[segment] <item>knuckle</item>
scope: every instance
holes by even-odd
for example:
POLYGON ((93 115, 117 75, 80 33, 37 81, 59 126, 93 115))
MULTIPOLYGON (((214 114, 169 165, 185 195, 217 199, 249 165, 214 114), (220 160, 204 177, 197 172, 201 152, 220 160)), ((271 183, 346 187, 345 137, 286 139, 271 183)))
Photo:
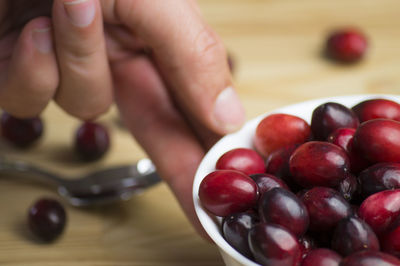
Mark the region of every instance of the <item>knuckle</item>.
POLYGON ((201 67, 209 67, 219 63, 218 62, 225 56, 225 49, 222 43, 216 33, 212 30, 206 27, 200 31, 195 40, 195 44, 194 55, 195 62, 199 62, 201 67))

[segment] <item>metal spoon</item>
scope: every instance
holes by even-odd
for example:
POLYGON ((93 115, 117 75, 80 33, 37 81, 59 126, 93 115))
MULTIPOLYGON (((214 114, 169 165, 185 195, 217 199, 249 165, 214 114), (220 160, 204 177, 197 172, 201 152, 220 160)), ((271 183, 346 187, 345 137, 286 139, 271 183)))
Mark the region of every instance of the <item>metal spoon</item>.
POLYGON ((134 165, 125 165, 101 170, 90 173, 84 176, 73 178, 67 178, 49 171, 43 169, 27 162, 18 160, 11 160, 0 156, 0 173, 24 173, 24 176, 43 182, 56 188, 59 194, 67 200, 72 206, 86 207, 96 205, 109 203, 120 200, 126 200, 150 186, 154 185, 161 181, 152 162, 148 159, 141 159, 134 165))

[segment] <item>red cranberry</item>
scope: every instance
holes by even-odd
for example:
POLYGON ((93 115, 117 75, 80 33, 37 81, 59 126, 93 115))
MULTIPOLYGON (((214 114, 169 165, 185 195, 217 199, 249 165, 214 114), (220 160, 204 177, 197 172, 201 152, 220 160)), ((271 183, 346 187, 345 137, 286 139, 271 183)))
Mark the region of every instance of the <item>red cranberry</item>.
POLYGON ((387 119, 376 119, 374 120, 370 120, 362 123, 356 131, 354 136, 353 145, 357 151, 370 161, 374 163, 383 162, 400 162, 400 122, 387 119))
POLYGON ((345 200, 350 201, 352 200, 353 196, 358 190, 358 185, 357 178, 353 175, 349 173, 347 173, 345 179, 342 180, 336 188, 337 192, 338 190, 345 200))
POLYGON ((399 258, 400 256, 400 216, 398 216, 388 229, 380 238, 382 251, 386 252, 399 258))
POLYGON ((400 104, 390 100, 384 99, 370 99, 372 100, 367 100, 360 103, 353 107, 352 109, 356 114, 361 122, 364 122, 370 120, 381 118, 390 119, 400 121, 400 104))
POLYGON ((340 62, 347 63, 352 63, 360 60, 364 55, 366 51, 368 46, 366 37, 360 31, 353 29, 344 29, 333 32, 328 38, 326 44, 326 51, 328 56, 333 59, 340 62))
POLYGON ((333 235, 332 242, 332 248, 342 255, 347 256, 355 252, 363 250, 374 250, 379 251, 379 241, 377 237, 369 225, 362 220, 358 218, 350 216, 340 221, 337 225, 333 235))
POLYGON ((271 153, 288 145, 299 144, 303 143, 309 139, 311 131, 307 122, 300 118, 292 115, 284 114, 273 114, 264 118, 257 126, 253 142, 255 147, 259 153, 266 157, 271 153))
POLYGON ((199 188, 199 197, 202 204, 208 211, 217 216, 226 216, 233 213, 245 211, 253 207, 257 203, 258 197, 257 185, 250 177, 238 171, 232 170, 217 170, 207 175, 202 181, 199 188))
POLYGON ((349 203, 335 190, 330 188, 324 187, 314 187, 308 191, 303 195, 302 200, 306 207, 308 211, 310 222, 310 230, 319 232, 324 231, 332 231, 341 219, 347 217, 352 214, 352 209, 349 203))
POLYGON ((240 171, 248 175, 260 173, 265 173, 265 169, 266 171, 264 160, 258 153, 251 149, 243 148, 238 148, 229 151, 223 154, 218 160, 216 164, 216 169, 221 170, 235 170, 240 171))
POLYGON ((360 173, 359 178, 360 186, 360 190, 361 196, 365 198, 375 193, 385 190, 396 189, 400 189, 400 163, 380 163, 372 166, 366 169, 360 173))
POLYGON ((76 133, 75 140, 75 149, 82 158, 86 160, 96 160, 100 158, 108 151, 110 144, 110 140, 109 135, 107 129, 103 126, 97 123, 91 122, 84 122, 78 129, 76 133))
POLYGON ((359 124, 359 121, 356 115, 352 110, 341 104, 332 102, 328 102, 319 106, 315 108, 312 114, 311 127, 312 132, 315 139, 325 141, 331 133, 340 128, 357 128, 359 124))
POLYGON ((291 172, 294 180, 303 187, 323 186, 336 187, 345 178, 350 166, 349 160, 344 150, 333 144, 325 142, 312 141, 303 144, 297 148, 291 157, 289 163, 291 172))
POLYGON ((341 256, 332 250, 324 248, 318 248, 320 249, 315 249, 309 252, 305 257, 302 262, 301 266, 320 266, 318 265, 327 266, 339 266, 339 264, 341 260, 341 256))
POLYGON ((307 235, 302 235, 304 236, 299 237, 298 240, 299 243, 302 251, 302 254, 303 258, 312 250, 318 247, 315 241, 311 236, 307 235))
POLYGON ((266 192, 276 187, 282 188, 288 190, 289 190, 288 186, 286 185, 284 181, 272 175, 268 174, 254 174, 249 176, 256 182, 260 196, 260 197, 266 192))
POLYGON ((3 138, 15 146, 21 148, 26 148, 30 146, 38 140, 42 136, 43 132, 43 125, 42 120, 38 117, 25 119, 21 119, 14 117, 7 113, 3 111, 1 118, 1 131, 3 138))
POLYGON ((31 232, 39 238, 45 241, 52 241, 59 237, 62 233, 65 227, 66 221, 66 215, 65 211, 63 207, 58 201, 51 199, 43 198, 34 203, 34 205, 29 209, 28 218, 29 225, 31 232))
POLYGON ((354 253, 347 257, 343 259, 340 265, 341 266, 399 266, 400 264, 400 260, 395 257, 385 253, 377 251, 371 251, 367 250, 369 251, 362 251, 354 253))
POLYGON ((249 231, 253 226, 259 222, 258 216, 254 214, 249 213, 238 213, 232 214, 224 218, 222 225, 222 229, 223 235, 227 242, 234 248, 243 255, 251 259, 253 257, 249 248, 248 239, 248 235, 249 231))
POLYGON ((265 193, 264 193, 259 202, 259 212, 260 218, 263 222, 281 225, 297 236, 300 236, 304 234, 308 228, 309 222, 309 217, 305 206, 302 201, 297 198, 296 195, 289 191, 281 188, 275 188, 265 193))
POLYGON ((249 245, 256 261, 263 265, 279 265, 296 266, 300 264, 301 258, 301 248, 295 236, 284 228, 278 225, 261 223, 254 226, 249 233, 249 245))
POLYGON ((365 199, 361 205, 358 212, 359 217, 365 221, 374 231, 378 236, 385 232, 389 228, 391 224, 400 214, 400 188, 395 190, 388 190, 379 192, 372 195, 365 199))

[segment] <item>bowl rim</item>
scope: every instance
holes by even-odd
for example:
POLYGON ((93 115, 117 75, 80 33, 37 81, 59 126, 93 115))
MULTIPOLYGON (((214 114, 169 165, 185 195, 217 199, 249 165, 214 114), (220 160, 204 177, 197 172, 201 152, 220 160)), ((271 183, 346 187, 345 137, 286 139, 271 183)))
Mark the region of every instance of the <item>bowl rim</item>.
POLYGON ((202 180, 207 174, 215 170, 215 164, 218 158, 224 153, 234 148, 244 147, 247 148, 253 148, 252 143, 253 134, 259 122, 268 115, 275 113, 284 113, 299 116, 310 124, 312 111, 319 105, 328 102, 337 102, 349 107, 366 100, 379 98, 393 100, 400 103, 400 95, 388 94, 355 94, 353 95, 346 95, 330 97, 318 98, 284 106, 267 112, 256 117, 250 120, 238 131, 227 135, 220 139, 206 154, 199 165, 194 178, 192 195, 196 214, 202 226, 206 232, 218 247, 238 262, 245 265, 251 265, 255 266, 260 265, 242 255, 231 246, 223 237, 220 231, 220 225, 223 218, 214 216, 208 213, 201 205, 198 194, 199 187, 202 180))

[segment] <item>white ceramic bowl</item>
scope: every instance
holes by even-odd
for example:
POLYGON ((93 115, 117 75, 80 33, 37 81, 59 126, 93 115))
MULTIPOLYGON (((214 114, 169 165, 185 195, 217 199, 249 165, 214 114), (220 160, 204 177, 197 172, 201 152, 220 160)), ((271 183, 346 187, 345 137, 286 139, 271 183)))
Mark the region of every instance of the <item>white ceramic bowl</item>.
POLYGON ((258 265, 240 254, 227 243, 222 236, 220 229, 221 218, 210 215, 204 210, 199 200, 198 193, 199 187, 202 180, 207 174, 215 170, 215 163, 222 154, 232 149, 241 147, 252 148, 252 139, 256 128, 259 122, 266 116, 273 113, 284 113, 298 116, 310 123, 312 111, 319 105, 328 102, 337 102, 349 107, 351 107, 364 100, 374 98, 384 98, 393 100, 400 103, 400 96, 392 95, 353 95, 351 96, 345 96, 317 99, 296 104, 277 109, 255 118, 245 124, 241 130, 235 133, 226 136, 214 145, 205 156, 200 164, 195 176, 193 188, 193 195, 196 213, 201 223, 205 230, 218 247, 226 265, 231 266, 254 265, 258 265))

